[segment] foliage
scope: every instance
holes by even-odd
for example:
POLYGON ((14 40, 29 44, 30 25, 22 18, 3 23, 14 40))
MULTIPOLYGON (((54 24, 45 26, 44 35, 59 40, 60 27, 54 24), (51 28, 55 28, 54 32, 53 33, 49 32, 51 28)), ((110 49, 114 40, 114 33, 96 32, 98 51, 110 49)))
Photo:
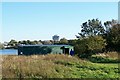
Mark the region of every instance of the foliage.
POLYGON ((0 45, 0 49, 4 49, 4 46, 1 42, 0 45))
POLYGON ((97 63, 120 63, 119 59, 106 58, 99 56, 91 56, 93 57, 89 57, 89 61, 97 63))
POLYGON ((12 48, 16 48, 18 43, 17 42, 16 40, 11 39, 11 40, 8 44, 9 47, 12 48))
POLYGON ((104 22, 105 30, 107 32, 109 32, 111 27, 119 23, 117 22, 119 21, 112 19, 112 21, 108 21, 104 22))
POLYGON ((71 39, 73 40, 68 40, 68 44, 74 46, 75 46, 75 45, 77 41, 77 39, 71 39))
POLYGON ((93 37, 89 37, 87 40, 87 42, 88 50, 95 51, 99 50, 100 51, 104 48, 105 48, 106 43, 105 40, 106 39, 104 39, 100 36, 95 36, 93 37))
POLYGON ((3 56, 2 67, 2 77, 5 78, 20 78, 21 75, 21 78, 32 78, 30 79, 37 78, 86 78, 84 79, 89 78, 119 78, 118 73, 119 73, 118 68, 118 64, 105 64, 99 63, 101 64, 96 63, 92 63, 88 61, 79 59, 77 57, 73 57, 68 55, 53 54, 50 54, 46 55, 41 55, 23 56, 14 56, 10 55, 6 56, 5 55, 3 56))
POLYGON ((75 46, 76 48, 75 49, 77 52, 76 53, 83 54, 80 56, 86 57, 90 56, 95 53, 97 53, 101 51, 103 50, 101 49, 104 49, 106 45, 106 40, 102 38, 101 34, 102 36, 105 32, 105 30, 103 26, 102 25, 101 21, 100 21, 97 19, 91 19, 93 20, 88 20, 88 22, 83 23, 81 27, 82 28, 81 33, 77 33, 80 35, 76 37, 78 38, 78 40, 75 46))
POLYGON ((60 40, 60 44, 68 44, 68 40, 65 38, 61 38, 60 40))
POLYGON ((86 52, 88 49, 88 48, 86 44, 88 43, 86 41, 88 40, 84 39, 80 40, 80 39, 76 41, 75 48, 75 53, 79 55, 84 53, 88 53, 86 52))
POLYGON ((87 59, 92 62, 97 63, 120 63, 119 56, 118 58, 119 54, 118 52, 108 52, 106 53, 101 53, 95 54, 88 58, 87 59))
POLYGON ((104 39, 100 36, 96 36, 92 37, 92 36, 88 38, 80 39, 78 40, 75 46, 75 50, 77 54, 81 57, 87 57, 91 56, 91 55, 102 51, 103 47, 104 49, 106 45, 105 39, 104 39))
POLYGON ((103 27, 101 21, 97 20, 99 19, 91 19, 93 20, 89 20, 81 25, 81 33, 77 33, 80 35, 75 37, 79 38, 78 39, 76 46, 75 45, 77 53, 83 53, 88 52, 86 53, 90 52, 94 53, 98 51, 98 52, 103 50, 103 48, 105 52, 105 50, 108 51, 120 51, 120 24, 118 24, 118 21, 113 19, 112 21, 108 21, 104 22, 104 26, 103 27))
POLYGON ((47 45, 52 44, 53 44, 53 42, 49 40, 45 41, 42 41, 44 42, 42 43, 46 45, 47 43, 47 45))
POLYGON ((42 42, 40 41, 35 40, 33 41, 28 40, 24 40, 22 41, 18 41, 18 44, 31 45, 42 44, 42 42))
POLYGON ((20 45, 37 45, 48 44, 52 44, 55 43, 51 40, 44 41, 38 40, 39 41, 35 40, 34 41, 26 40, 18 41, 11 39, 13 40, 11 40, 6 44, 7 46, 7 48, 17 48, 19 44, 20 45))
POLYGON ((115 24, 117 25, 112 26, 109 31, 110 32, 107 32, 106 36, 105 36, 108 44, 107 47, 108 48, 112 50, 119 51, 120 51, 120 24, 115 24))
POLYGON ((81 33, 77 33, 80 35, 78 36, 76 37, 78 38, 84 37, 93 36, 100 35, 104 33, 104 31, 105 31, 103 26, 102 25, 101 21, 100 21, 97 19, 93 19, 91 20, 87 20, 89 21, 84 23, 81 25, 82 31, 81 29, 81 33))

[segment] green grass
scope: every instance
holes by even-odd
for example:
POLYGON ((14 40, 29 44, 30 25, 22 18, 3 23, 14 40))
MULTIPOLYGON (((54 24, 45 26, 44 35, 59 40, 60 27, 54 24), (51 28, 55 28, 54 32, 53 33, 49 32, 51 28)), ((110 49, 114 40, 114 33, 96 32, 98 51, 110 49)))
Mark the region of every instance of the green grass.
POLYGON ((100 54, 92 55, 91 58, 90 56, 88 60, 95 63, 120 63, 120 59, 118 58, 118 54, 120 53, 114 52, 109 52, 105 53, 98 53, 100 54))
POLYGON ((72 57, 68 55, 58 54, 50 54, 43 56, 44 55, 40 55, 24 56, 3 56, 2 67, 2 77, 5 78, 21 78, 19 77, 26 78, 119 78, 118 74, 120 73, 118 70, 118 64, 116 63, 112 64, 112 63, 107 64, 99 63, 93 63, 89 61, 83 60, 80 59, 76 57, 72 57))

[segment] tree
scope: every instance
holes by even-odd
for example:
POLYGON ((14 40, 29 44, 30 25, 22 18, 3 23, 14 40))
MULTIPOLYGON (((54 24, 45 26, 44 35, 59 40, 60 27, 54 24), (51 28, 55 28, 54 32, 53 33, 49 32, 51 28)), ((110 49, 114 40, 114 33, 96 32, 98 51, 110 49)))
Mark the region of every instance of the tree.
POLYGON ((112 19, 112 21, 108 21, 104 22, 104 24, 106 31, 105 29, 106 33, 109 32, 111 27, 119 23, 117 22, 119 21, 112 19))
POLYGON ((37 42, 39 41, 35 40, 33 42, 35 45, 39 43, 37 42))
POLYGON ((49 40, 45 40, 47 41, 43 41, 43 44, 48 45, 53 43, 49 40))
POLYGON ((78 40, 75 46, 76 53, 78 53, 78 55, 84 57, 88 57, 92 55, 93 54, 95 54, 99 52, 103 52, 101 51, 105 48, 106 44, 106 40, 101 37, 103 36, 91 36, 88 38, 78 39, 78 40))
POLYGON ((77 39, 72 39, 74 40, 68 40, 68 44, 73 46, 77 45, 76 44, 77 39))
POLYGON ((106 45, 106 42, 105 38, 104 40, 102 36, 105 32, 105 30, 103 26, 102 25, 101 21, 100 21, 97 19, 91 19, 93 20, 88 20, 88 22, 83 23, 81 27, 82 29, 81 28, 81 33, 77 33, 80 35, 76 37, 79 39, 78 40, 75 46, 75 50, 80 52, 76 52, 80 54, 82 54, 80 53, 84 54, 85 57, 90 56, 93 54, 97 53, 101 51, 102 51, 103 47, 104 49, 106 45))
POLYGON ((116 24, 118 25, 115 25, 110 29, 110 33, 109 34, 112 38, 112 42, 117 45, 120 41, 120 24, 116 24))
POLYGON ((8 44, 8 46, 12 47, 13 48, 17 48, 18 42, 17 41, 12 39, 8 44))
POLYGON ((31 42, 32 41, 28 40, 27 39, 26 44, 31 44, 31 42))
POLYGON ((42 45, 42 41, 38 41, 37 44, 42 45))
POLYGON ((82 31, 81 29, 81 33, 77 33, 80 35, 75 37, 80 38, 82 37, 83 39, 83 37, 94 36, 103 34, 105 30, 103 26, 102 25, 101 21, 100 21, 97 19, 93 19, 91 20, 87 20, 89 21, 84 23, 81 25, 82 31))
POLYGON ((104 49, 106 45, 106 40, 101 37, 103 36, 96 36, 92 37, 92 36, 88 38, 87 41, 87 46, 89 51, 92 51, 92 53, 96 53, 98 51, 102 51, 103 47, 104 49))
POLYGON ((4 45, 0 42, 0 49, 4 49, 4 45))
POLYGON ((60 44, 68 44, 68 40, 65 38, 61 38, 60 40, 60 44))
POLYGON ((119 25, 118 22, 119 21, 112 19, 113 20, 104 22, 104 25, 106 29, 105 35, 104 33, 103 38, 105 38, 107 42, 106 51, 118 51, 119 49, 119 47, 118 46, 120 41, 119 40, 120 34, 119 36, 120 32, 119 34, 120 29, 119 31, 120 26, 119 28, 120 23, 119 25))
POLYGON ((22 44, 22 41, 18 41, 18 45, 22 44))
POLYGON ((117 25, 113 25, 110 29, 106 36, 107 44, 109 45, 106 46, 108 50, 111 50, 120 51, 120 24, 115 24, 117 25))
POLYGON ((8 47, 8 42, 4 42, 3 44, 4 48, 8 47))
POLYGON ((84 53, 87 53, 88 48, 86 44, 87 44, 86 41, 87 43, 86 39, 78 39, 75 44, 74 46, 75 48, 75 52, 79 57, 83 57, 84 53))

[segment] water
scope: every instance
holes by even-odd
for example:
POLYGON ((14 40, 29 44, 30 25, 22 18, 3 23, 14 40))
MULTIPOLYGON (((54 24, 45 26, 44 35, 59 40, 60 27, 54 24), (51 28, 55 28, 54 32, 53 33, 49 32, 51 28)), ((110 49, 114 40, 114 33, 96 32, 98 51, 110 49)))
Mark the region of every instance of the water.
POLYGON ((4 50, 0 50, 0 55, 18 55, 18 50, 16 49, 2 49, 4 50))

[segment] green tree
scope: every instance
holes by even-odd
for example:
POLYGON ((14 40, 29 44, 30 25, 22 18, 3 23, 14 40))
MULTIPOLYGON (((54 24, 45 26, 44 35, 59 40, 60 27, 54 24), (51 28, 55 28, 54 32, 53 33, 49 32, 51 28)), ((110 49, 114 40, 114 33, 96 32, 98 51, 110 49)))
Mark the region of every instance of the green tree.
POLYGON ((36 43, 36 41, 30 41, 30 45, 35 45, 36 43))
POLYGON ((27 41, 25 40, 21 41, 20 42, 20 43, 26 45, 27 43, 27 41))
POLYGON ((106 36, 107 43, 108 45, 107 44, 107 49, 110 50, 120 51, 120 24, 115 24, 117 25, 113 25, 109 30, 109 31, 106 36))
POLYGON ((102 38, 104 37, 100 36, 96 36, 92 37, 92 36, 87 39, 87 44, 88 50, 92 51, 92 53, 96 53, 98 51, 102 51, 103 47, 104 49, 106 45, 106 40, 102 38))
POLYGON ((72 39, 74 40, 68 40, 68 44, 74 46, 75 46, 77 39, 72 39))
POLYGON ((18 45, 22 44, 22 41, 18 41, 18 45))
POLYGON ((104 22, 105 29, 106 33, 109 32, 111 27, 119 23, 117 22, 119 21, 112 19, 112 21, 108 21, 104 22))
POLYGON ((17 48, 18 42, 17 41, 12 39, 8 44, 8 46, 12 47, 13 48, 17 48))
POLYGON ((61 38, 60 40, 60 44, 68 44, 68 40, 65 38, 61 38))
POLYGON ((53 43, 49 40, 45 40, 44 42, 43 40, 43 44, 48 45, 53 43))
POLYGON ((75 53, 80 57, 84 55, 86 52, 87 54, 88 49, 87 45, 87 41, 84 37, 84 39, 78 39, 75 44, 74 46, 75 48, 75 53))
POLYGON ((94 36, 103 34, 105 31, 104 27, 102 25, 101 21, 100 21, 97 19, 91 19, 93 20, 88 20, 88 22, 83 23, 81 26, 82 30, 81 28, 81 33, 79 33, 78 32, 79 36, 76 37, 78 38, 82 38, 80 37, 84 38, 82 37, 94 36))
POLYGON ((4 49, 4 45, 0 42, 0 49, 4 49))
POLYGON ((38 41, 36 40, 32 41, 31 40, 31 44, 35 45, 38 44, 38 41))
POLYGON ((78 53, 78 55, 84 57, 88 57, 92 55, 93 54, 95 54, 99 52, 103 52, 101 51, 105 48, 106 44, 106 40, 102 38, 104 37, 100 36, 91 36, 88 38, 78 39, 78 40, 75 46, 76 53, 78 53))
POLYGON ((27 39, 26 44, 30 45, 32 43, 30 42, 32 41, 28 40, 27 39))
POLYGON ((81 28, 81 33, 77 33, 80 35, 76 37, 78 38, 78 40, 75 46, 75 51, 76 49, 77 53, 82 54, 80 53, 84 54, 85 57, 90 56, 93 54, 97 53, 101 51, 102 51, 103 47, 104 49, 106 45, 106 40, 102 38, 104 37, 100 36, 103 35, 105 32, 104 25, 103 27, 101 21, 97 20, 99 19, 91 19, 93 20, 88 20, 88 22, 83 23, 81 27, 82 29, 81 28))

